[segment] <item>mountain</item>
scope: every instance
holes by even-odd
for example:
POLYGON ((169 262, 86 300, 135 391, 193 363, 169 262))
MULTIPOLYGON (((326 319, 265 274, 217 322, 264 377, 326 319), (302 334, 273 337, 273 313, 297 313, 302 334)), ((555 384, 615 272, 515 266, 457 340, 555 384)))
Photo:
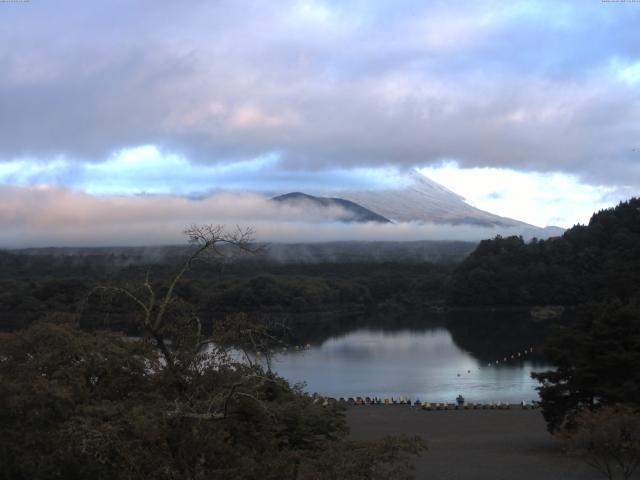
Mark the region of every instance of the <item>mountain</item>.
POLYGON ((521 221, 493 214, 469 205, 463 197, 414 170, 404 177, 399 187, 373 190, 342 190, 322 193, 339 195, 343 199, 352 201, 394 222, 414 222, 459 225, 469 225, 493 228, 513 229, 525 237, 547 237, 561 235, 565 230, 558 227, 540 228, 521 221))
POLYGON ((294 192, 274 197, 274 200, 294 205, 306 204, 310 211, 325 211, 331 217, 334 213, 328 211, 331 207, 339 207, 351 216, 347 218, 338 215, 337 220, 360 222, 402 223, 406 222, 467 227, 482 227, 474 231, 476 236, 481 232, 482 237, 520 235, 527 239, 534 238, 547 238, 562 235, 564 229, 555 226, 541 228, 518 220, 494 214, 469 205, 463 197, 414 170, 398 180, 396 186, 382 189, 358 190, 339 189, 329 190, 311 190, 314 195, 298 192, 294 192))
POLYGON ((277 196, 271 199, 280 203, 303 208, 328 209, 334 208, 338 211, 337 220, 348 222, 366 222, 391 223, 390 220, 352 201, 346 200, 342 198, 328 197, 318 197, 298 192, 292 192, 282 195, 277 196))
POLYGON ((469 224, 485 226, 510 226, 523 225, 523 222, 495 215, 468 205, 463 197, 449 190, 445 187, 415 171, 404 176, 403 184, 400 188, 376 190, 340 191, 340 197, 353 201, 394 221, 401 222, 415 221, 420 222, 456 224, 469 224))

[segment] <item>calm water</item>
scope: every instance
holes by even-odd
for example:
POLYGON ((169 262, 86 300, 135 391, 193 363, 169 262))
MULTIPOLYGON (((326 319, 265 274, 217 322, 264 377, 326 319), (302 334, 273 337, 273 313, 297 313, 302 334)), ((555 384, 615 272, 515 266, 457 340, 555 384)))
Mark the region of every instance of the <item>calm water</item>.
POLYGON ((517 348, 495 345, 495 359, 500 359, 500 365, 487 366, 487 359, 480 360, 458 346, 446 328, 432 328, 421 330, 411 329, 388 331, 377 329, 357 329, 326 340, 320 344, 299 352, 292 352, 278 355, 274 362, 274 368, 278 373, 292 382, 307 382, 306 391, 336 397, 362 396, 395 397, 403 395, 414 400, 418 398, 432 402, 452 402, 459 393, 468 401, 500 401, 513 402, 528 401, 539 398, 535 389, 538 383, 530 378, 530 372, 551 369, 548 365, 532 362, 530 354, 517 358, 517 348), (506 354, 510 356, 506 363, 502 360, 506 354), (511 353, 516 354, 515 360, 510 360, 511 353))

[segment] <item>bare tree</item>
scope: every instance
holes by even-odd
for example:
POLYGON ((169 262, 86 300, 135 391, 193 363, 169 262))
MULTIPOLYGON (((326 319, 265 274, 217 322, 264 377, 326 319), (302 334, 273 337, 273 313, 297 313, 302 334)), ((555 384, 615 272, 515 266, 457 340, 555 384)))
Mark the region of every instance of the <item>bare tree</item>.
POLYGON ((576 417, 576 430, 565 435, 568 442, 570 451, 581 455, 585 462, 610 480, 618 478, 630 479, 640 465, 640 413, 628 407, 620 406, 608 406, 595 411, 584 411, 576 417))
POLYGON ((254 242, 253 229, 236 227, 232 231, 221 225, 193 225, 184 232, 189 239, 190 248, 186 257, 164 285, 153 285, 148 270, 143 284, 136 289, 119 286, 99 285, 91 291, 103 291, 126 297, 139 307, 142 327, 159 351, 167 369, 175 374, 176 381, 188 383, 192 375, 204 372, 213 366, 218 370, 230 368, 235 372, 235 380, 218 388, 174 400, 172 407, 167 413, 167 418, 187 418, 203 420, 225 419, 228 415, 230 402, 242 398, 252 399, 261 409, 267 409, 259 397, 259 391, 265 383, 275 383, 280 382, 270 374, 270 364, 265 344, 268 333, 259 325, 253 325, 243 316, 232 318, 213 329, 213 336, 205 336, 197 310, 176 294, 176 288, 186 274, 196 262, 210 260, 227 260, 238 255, 254 255, 263 249, 254 242), (263 351, 267 362, 267 375, 262 374, 262 370, 250 360, 245 347, 249 342, 254 348, 254 352, 263 351), (228 357, 226 347, 235 345, 243 351, 248 361, 244 364, 239 364, 228 357), (218 344, 218 348, 202 353, 203 348, 212 343, 218 344), (167 315, 171 308, 173 315, 167 315))
MULTIPOLYGON (((159 288, 151 282, 148 271, 140 292, 120 286, 96 286, 90 294, 97 291, 107 291, 122 295, 135 303, 142 310, 141 323, 144 330, 154 341, 168 367, 172 369, 176 367, 177 359, 175 353, 170 347, 166 339, 167 323, 166 318, 169 307, 180 302, 175 293, 176 287, 195 262, 210 258, 225 259, 238 254, 255 254, 261 249, 255 244, 252 229, 237 226, 232 231, 221 225, 193 225, 183 232, 188 237, 190 248, 188 255, 170 279, 165 288, 159 288)), ((212 340, 204 337, 200 318, 195 310, 191 309, 188 321, 193 327, 191 358, 212 340)))

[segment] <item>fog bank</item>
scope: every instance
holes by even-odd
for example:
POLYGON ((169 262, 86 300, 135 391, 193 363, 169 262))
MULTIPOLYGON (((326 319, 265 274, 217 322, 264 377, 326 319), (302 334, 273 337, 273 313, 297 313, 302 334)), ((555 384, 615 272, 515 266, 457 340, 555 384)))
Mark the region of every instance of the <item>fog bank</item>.
POLYGON ((55 247, 144 246, 179 244, 185 243, 184 229, 193 224, 217 224, 251 226, 256 232, 256 240, 261 242, 290 243, 344 241, 397 241, 442 240, 475 241, 500 235, 522 235, 528 237, 541 232, 530 232, 525 228, 496 228, 411 222, 391 224, 346 222, 349 213, 339 208, 318 209, 310 206, 280 204, 260 195, 223 193, 204 199, 192 199, 174 196, 94 196, 62 188, 0 186, 0 248, 55 247))

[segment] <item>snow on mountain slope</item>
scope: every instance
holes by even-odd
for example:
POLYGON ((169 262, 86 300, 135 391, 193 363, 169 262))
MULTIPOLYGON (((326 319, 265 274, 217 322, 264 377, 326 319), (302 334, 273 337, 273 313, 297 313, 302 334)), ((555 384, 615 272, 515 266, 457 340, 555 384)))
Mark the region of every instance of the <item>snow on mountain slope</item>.
POLYGON ((523 222, 497 216, 468 205, 461 196, 452 192, 441 185, 416 172, 412 172, 407 176, 405 185, 400 188, 379 190, 345 191, 336 192, 337 196, 357 203, 396 222, 421 222, 463 224, 473 224, 487 226, 509 226, 522 225, 523 222))
POLYGON ((352 201, 395 222, 416 222, 461 225, 472 225, 513 229, 518 233, 528 237, 534 236, 547 237, 561 234, 563 229, 556 227, 541 228, 513 219, 499 216, 476 208, 466 203, 464 198, 418 172, 414 171, 406 175, 402 187, 377 190, 340 190, 327 193, 352 201))

